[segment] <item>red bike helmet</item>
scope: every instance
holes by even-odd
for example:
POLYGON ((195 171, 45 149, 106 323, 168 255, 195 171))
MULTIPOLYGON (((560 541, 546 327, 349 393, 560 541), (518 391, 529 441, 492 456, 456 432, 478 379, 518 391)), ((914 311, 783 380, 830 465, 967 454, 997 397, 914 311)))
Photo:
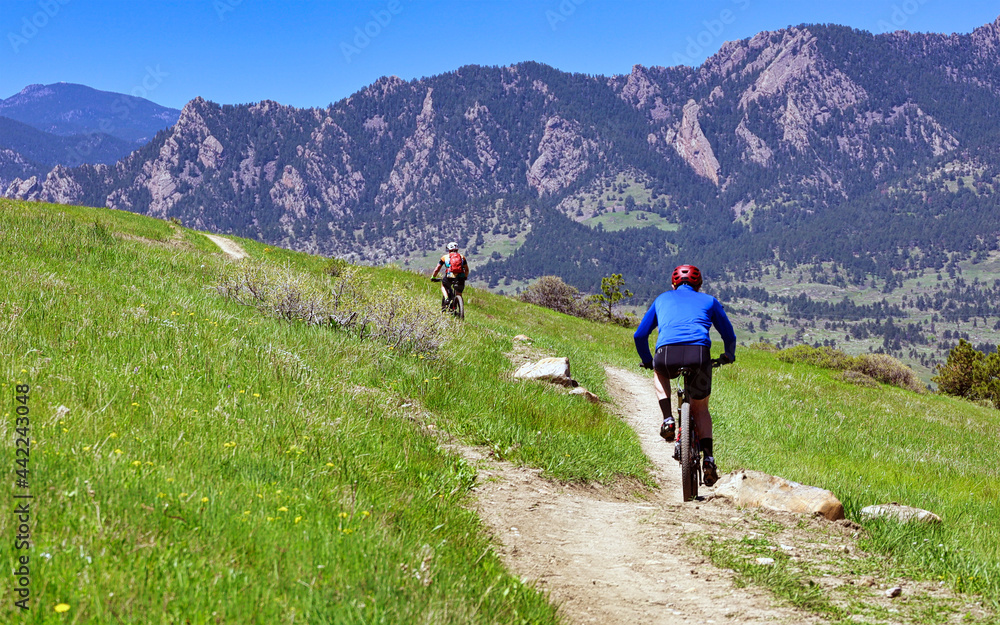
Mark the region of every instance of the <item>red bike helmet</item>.
POLYGON ((692 265, 680 265, 673 270, 672 277, 672 284, 675 288, 682 284, 688 284, 696 291, 700 290, 702 283, 702 275, 699 269, 692 265))

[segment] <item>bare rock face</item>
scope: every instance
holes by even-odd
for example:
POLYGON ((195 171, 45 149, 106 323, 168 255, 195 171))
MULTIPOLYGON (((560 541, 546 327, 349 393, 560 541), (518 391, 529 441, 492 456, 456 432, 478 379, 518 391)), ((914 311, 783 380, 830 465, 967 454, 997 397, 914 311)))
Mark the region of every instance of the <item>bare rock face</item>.
POLYGON ((513 375, 515 379, 541 380, 564 386, 574 387, 578 384, 570 377, 570 370, 569 359, 565 357, 554 357, 543 359, 533 363, 527 363, 518 368, 513 375))
POLYGON ((58 165, 46 175, 46 179, 42 186, 41 200, 50 202, 64 204, 79 204, 82 198, 83 190, 80 184, 73 178, 71 170, 62 165, 58 165))
POLYGON ((38 200, 41 191, 41 187, 36 176, 32 176, 25 180, 16 177, 8 186, 3 197, 20 199, 32 201, 38 200))
POLYGON ((694 170, 698 175, 711 180, 714 184, 719 185, 719 175, 720 165, 714 154, 711 145, 701 129, 698 119, 700 107, 692 98, 684 107, 682 120, 678 130, 668 132, 667 139, 673 146, 677 152, 694 170))
POLYGON ((760 507, 781 511, 808 514, 818 514, 832 521, 845 518, 842 504, 830 491, 816 487, 804 485, 756 471, 745 470, 732 473, 724 477, 715 487, 715 494, 730 500, 736 506, 760 507))
POLYGON ((570 185, 588 168, 590 153, 596 149, 596 144, 580 135, 580 126, 578 122, 566 120, 556 114, 547 120, 542 138, 538 146, 538 156, 531 164, 527 172, 527 183, 541 195, 551 194, 570 185))
POLYGON ((860 511, 861 518, 867 520, 882 518, 894 520, 904 523, 914 522, 930 524, 939 524, 943 521, 938 515, 923 509, 906 506, 893 502, 894 503, 867 506, 860 511))
POLYGON ((654 82, 650 78, 645 68, 641 65, 636 64, 633 68, 619 94, 622 99, 639 108, 642 108, 647 105, 647 101, 661 93, 661 88, 654 82))

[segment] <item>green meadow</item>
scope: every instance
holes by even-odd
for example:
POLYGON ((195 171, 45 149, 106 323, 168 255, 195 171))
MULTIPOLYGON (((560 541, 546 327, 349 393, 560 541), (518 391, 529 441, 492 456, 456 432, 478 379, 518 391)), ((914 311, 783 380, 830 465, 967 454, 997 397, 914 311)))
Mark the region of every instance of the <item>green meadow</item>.
MULTIPOLYGON (((614 484, 637 494, 653 485, 636 438, 605 403, 596 405, 544 385, 512 382, 508 354, 518 333, 532 337, 533 349, 570 358, 575 379, 604 397, 604 364, 638 368, 629 330, 576 319, 473 288, 466 290, 467 321, 448 328, 442 347, 430 352, 405 351, 361 333, 276 318, 222 296, 215 288, 230 262, 201 234, 159 220, 115 211, 0 200, 0 370, 3 446, 8 472, 10 508, 16 494, 32 493, 31 549, 16 550, 14 516, 0 514, 0 558, 12 572, 20 555, 30 555, 31 609, 22 613, 10 583, 0 584, 0 621, 124 623, 555 623, 557 609, 542 591, 504 569, 469 501, 476 470, 440 446, 434 430, 513 462, 541 468, 553 480, 614 484), (28 489, 16 485, 17 385, 30 386, 28 489)), ((1000 601, 999 412, 956 400, 897 389, 852 387, 821 368, 780 362, 768 352, 740 349, 736 365, 719 370, 713 396, 720 469, 753 468, 834 490, 853 519, 866 504, 893 501, 931 509, 946 520, 940 528, 916 529, 868 523, 863 546, 889 555, 902 571, 1000 601)), ((440 301, 437 286, 418 274, 391 268, 361 270, 371 290, 400 292, 434 316, 440 301)), ((335 285, 325 259, 239 240, 253 259, 335 285)))

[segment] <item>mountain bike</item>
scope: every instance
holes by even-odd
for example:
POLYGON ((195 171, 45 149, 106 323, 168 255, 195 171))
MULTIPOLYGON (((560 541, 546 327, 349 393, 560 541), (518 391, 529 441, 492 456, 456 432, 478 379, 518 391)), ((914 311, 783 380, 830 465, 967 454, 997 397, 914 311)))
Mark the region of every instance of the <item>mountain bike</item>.
MULTIPOLYGON (((686 366, 678 368, 679 376, 683 381, 683 385, 677 390, 678 402, 678 426, 677 439, 680 443, 680 460, 683 502, 697 500, 699 485, 704 484, 703 479, 701 461, 700 436, 696 425, 690 415, 690 398, 686 388, 690 383, 690 379, 696 372, 693 366, 686 366)), ((713 369, 730 362, 720 358, 711 360, 713 369)))
MULTIPOLYGON (((699 485, 704 484, 701 463, 700 435, 696 424, 690 415, 690 398, 686 388, 690 382, 690 378, 695 372, 692 367, 681 367, 679 370, 680 376, 684 381, 684 386, 678 390, 678 423, 679 427, 678 436, 680 443, 681 457, 679 461, 681 467, 683 502, 697 500, 699 485)), ((711 360, 713 370, 729 362, 720 358, 711 360)))
MULTIPOLYGON (((446 288, 448 295, 446 302, 446 307, 449 313, 460 319, 464 319, 464 299, 462 294, 456 292, 453 283, 449 283, 446 288)), ((442 282, 441 278, 432 278, 431 282, 442 282)))

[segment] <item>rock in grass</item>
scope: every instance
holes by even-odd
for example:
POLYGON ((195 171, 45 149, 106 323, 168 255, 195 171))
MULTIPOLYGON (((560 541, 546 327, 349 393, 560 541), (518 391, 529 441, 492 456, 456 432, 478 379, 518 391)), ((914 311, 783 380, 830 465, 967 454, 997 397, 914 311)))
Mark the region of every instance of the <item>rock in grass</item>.
POLYGON ((935 514, 926 510, 902 505, 892 501, 892 503, 867 506, 860 511, 861 518, 865 520, 870 520, 878 518, 883 518, 895 520, 902 523, 915 522, 930 524, 938 524, 942 522, 941 518, 935 514))
POLYGON ((773 565, 775 561, 773 558, 765 557, 760 557, 756 558, 757 565, 768 566, 773 565))
POLYGON ((513 337, 514 342, 515 341, 522 342, 529 342, 531 339, 527 336, 523 334, 520 334, 513 337))
POLYGON ((715 487, 715 495, 729 499, 737 506, 759 507, 788 512, 820 515, 832 521, 845 518, 842 504, 830 491, 811 486, 804 485, 758 471, 742 470, 726 475, 715 487))
POLYGON ((583 387, 576 387, 569 392, 569 394, 574 395, 581 395, 589 401, 593 403, 599 403, 600 399, 597 395, 591 392, 587 389, 583 387))
POLYGON ((889 598, 894 598, 900 596, 902 593, 902 588, 898 586, 886 590, 885 595, 889 598))
POLYGON ((533 363, 527 363, 518 368, 514 374, 515 378, 547 381, 552 383, 570 387, 575 387, 579 384, 570 377, 570 370, 569 359, 565 357, 553 357, 543 359, 533 363))

